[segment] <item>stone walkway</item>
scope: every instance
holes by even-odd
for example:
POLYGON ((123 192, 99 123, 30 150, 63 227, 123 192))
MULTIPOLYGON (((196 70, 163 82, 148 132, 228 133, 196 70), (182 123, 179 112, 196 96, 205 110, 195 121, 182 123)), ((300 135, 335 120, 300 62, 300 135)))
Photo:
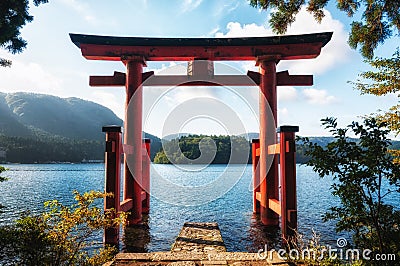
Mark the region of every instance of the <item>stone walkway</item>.
POLYGON ((186 222, 181 230, 181 231, 171 249, 171 252, 189 252, 193 253, 204 252, 227 252, 217 223, 194 223, 186 222))
POLYGON ((253 265, 290 265, 285 262, 275 257, 265 259, 261 258, 257 253, 235 252, 227 252, 217 223, 185 223, 181 231, 172 247, 170 252, 134 253, 121 253, 117 254, 115 261, 107 263, 103 266, 127 266, 146 265, 151 266, 160 265, 181 266, 210 265, 234 265, 238 266, 253 265))

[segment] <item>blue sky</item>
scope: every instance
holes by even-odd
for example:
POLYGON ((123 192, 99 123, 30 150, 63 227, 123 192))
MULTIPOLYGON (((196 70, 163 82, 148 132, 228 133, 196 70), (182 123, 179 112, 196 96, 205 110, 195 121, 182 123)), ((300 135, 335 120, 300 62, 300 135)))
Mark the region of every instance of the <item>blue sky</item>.
MULTIPOLYGON (((249 6, 246 0, 227 0, 213 1, 201 0, 163 1, 139 0, 101 1, 55 0, 39 7, 31 7, 30 11, 35 16, 34 21, 23 28, 22 35, 28 42, 28 47, 22 54, 12 55, 0 49, 0 56, 13 59, 13 68, 0 68, 0 92, 26 91, 49 94, 64 97, 76 97, 97 102, 110 108, 123 119, 125 93, 124 88, 92 88, 88 86, 89 75, 109 75, 116 71, 124 71, 124 65, 119 62, 88 61, 82 57, 79 50, 69 39, 69 33, 75 33, 122 36, 203 37, 212 37, 269 36, 273 34, 267 23, 268 14, 249 6)), ((300 125, 300 135, 313 136, 328 135, 321 127, 319 120, 327 116, 336 116, 341 125, 345 125, 363 115, 375 112, 379 109, 384 110, 397 103, 398 99, 396 95, 381 97, 361 95, 347 82, 357 78, 357 74, 367 68, 358 52, 350 49, 347 44, 350 20, 346 15, 337 11, 334 7, 328 6, 326 16, 321 24, 316 23, 308 13, 302 10, 294 24, 288 29, 288 34, 298 34, 329 31, 334 31, 333 39, 322 51, 321 55, 315 60, 286 61, 278 64, 278 70, 288 70, 292 74, 314 74, 314 87, 278 87, 278 124, 300 125)), ((158 110, 161 114, 168 113, 180 101, 208 95, 219 101, 229 101, 229 93, 206 88, 205 90, 193 89, 178 90, 163 99, 170 107, 163 109, 161 104, 158 110)), ((200 120, 185 126, 180 130, 207 134, 225 133, 223 127, 219 127, 212 121, 200 120)), ((381 56, 390 56, 399 42, 399 36, 393 38, 378 49, 377 54, 381 56)), ((245 74, 247 69, 256 70, 253 62, 231 62, 230 66, 245 74)), ((146 70, 161 71, 176 64, 167 62, 159 63, 149 61, 146 70)), ((144 126, 146 131, 159 136, 163 134, 158 123, 152 122, 144 126)), ((250 132, 258 131, 256 122, 250 119, 245 129, 250 132)), ((247 121, 246 113, 241 120, 247 121)))

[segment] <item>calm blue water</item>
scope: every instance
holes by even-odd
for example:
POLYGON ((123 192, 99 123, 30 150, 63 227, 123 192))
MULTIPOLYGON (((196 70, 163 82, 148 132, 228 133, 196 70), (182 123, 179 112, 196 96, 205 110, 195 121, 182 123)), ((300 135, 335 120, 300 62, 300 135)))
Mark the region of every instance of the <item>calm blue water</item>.
MULTIPOLYGON (((195 186, 211 184, 225 171, 232 176, 242 176, 230 190, 220 197, 207 203, 195 206, 183 206, 200 202, 208 196, 199 190, 181 196, 182 189, 166 188, 162 182, 158 182, 154 177, 152 181, 152 189, 161 199, 152 197, 150 214, 146 218, 147 225, 129 229, 125 232, 123 248, 128 251, 168 251, 185 221, 216 221, 219 225, 228 251, 256 251, 266 243, 273 244, 279 243, 279 231, 275 228, 267 228, 261 225, 252 212, 251 173, 251 166, 231 166, 227 172, 225 165, 211 165, 199 172, 184 171, 171 165, 155 165, 151 175, 157 176, 155 172, 159 173, 171 182, 183 186, 195 186), (177 202, 181 205, 175 205, 168 202, 177 202)), ((40 212, 43 207, 43 202, 52 199, 57 199, 66 204, 72 203, 72 191, 104 190, 104 164, 50 164, 48 165, 7 165, 8 171, 2 174, 11 180, 0 184, 0 203, 6 206, 0 214, 0 224, 10 223, 19 216, 21 212, 28 209, 34 212, 40 212)), ((319 232, 326 243, 335 243, 338 236, 335 232, 333 222, 323 223, 321 218, 328 208, 338 203, 337 199, 331 196, 329 189, 332 181, 328 178, 321 179, 307 166, 297 166, 297 179, 298 213, 299 231, 308 234, 312 228, 319 232)), ((399 202, 400 198, 393 198, 393 202, 399 202)))

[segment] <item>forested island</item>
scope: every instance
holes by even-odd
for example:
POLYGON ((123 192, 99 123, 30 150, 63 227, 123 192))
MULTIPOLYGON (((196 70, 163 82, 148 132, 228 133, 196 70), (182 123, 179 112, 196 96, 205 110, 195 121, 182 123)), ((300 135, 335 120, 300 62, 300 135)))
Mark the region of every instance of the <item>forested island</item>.
MULTIPOLYGON (((244 158, 247 158, 247 163, 251 163, 252 145, 244 136, 230 136, 222 135, 218 136, 214 135, 209 136, 205 135, 188 135, 177 138, 168 141, 164 140, 162 150, 157 153, 154 158, 154 163, 165 164, 183 164, 187 163, 196 164, 205 164, 209 163, 216 164, 239 163, 243 163, 245 162, 244 158), (201 148, 204 153, 212 153, 201 156, 201 148), (215 156, 211 161, 209 160, 209 156, 215 156), (233 152, 235 156, 231 156, 233 152)), ((300 143, 296 143, 296 163, 306 163, 309 159, 305 154, 305 147, 300 143)), ((330 142, 331 138, 323 137, 311 138, 318 143, 325 146, 330 142)), ((256 135, 255 133, 250 135, 256 135)))
POLYGON ((236 136, 230 136, 222 135, 218 136, 194 135, 186 136, 163 142, 163 149, 157 153, 154 159, 154 163, 169 164, 169 163, 178 164, 183 164, 187 163, 196 164, 206 164, 210 163, 215 164, 240 163, 251 163, 251 145, 244 137, 236 136))

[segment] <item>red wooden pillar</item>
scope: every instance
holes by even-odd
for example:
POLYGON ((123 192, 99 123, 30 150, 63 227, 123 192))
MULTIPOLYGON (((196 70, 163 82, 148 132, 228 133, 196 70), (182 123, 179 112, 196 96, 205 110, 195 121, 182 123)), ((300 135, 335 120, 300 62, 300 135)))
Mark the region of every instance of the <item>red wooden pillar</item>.
POLYGON ((144 151, 142 159, 142 180, 143 190, 145 194, 145 198, 142 202, 142 213, 144 214, 148 214, 150 209, 150 162, 151 164, 150 155, 150 148, 151 140, 149 139, 144 139, 144 151))
POLYGON ((280 135, 280 168, 281 176, 280 174, 281 194, 281 224, 282 235, 284 239, 294 235, 297 228, 297 208, 296 185, 296 172, 295 149, 295 132, 299 131, 299 126, 282 126, 276 130, 280 135))
POLYGON ((257 192, 260 192, 260 169, 258 163, 259 165, 259 156, 257 153, 257 149, 259 149, 260 145, 259 139, 253 139, 252 142, 252 160, 253 180, 253 213, 259 213, 260 211, 260 205, 258 200, 257 199, 257 192))
POLYGON ((124 182, 124 201, 132 199, 133 200, 133 204, 132 208, 127 210, 130 214, 127 220, 128 224, 136 224, 142 222, 142 189, 141 185, 142 171, 142 76, 144 61, 142 57, 132 57, 125 61, 127 70, 126 77, 126 108, 124 134, 124 143, 129 146, 129 154, 125 154, 124 165, 125 163, 124 182), (129 168, 127 162, 128 156, 129 158, 129 168), (128 111, 128 105, 130 106, 128 111))
MULTIPOLYGON (((106 142, 105 165, 105 193, 111 193, 115 196, 111 197, 106 197, 104 200, 104 211, 107 211, 113 209, 117 212, 119 211, 120 201, 120 187, 121 143, 121 126, 106 126, 102 128, 102 132, 106 132, 106 142)), ((115 227, 107 228, 104 229, 103 243, 106 244, 113 245, 118 247, 119 243, 119 226, 115 227)))
POLYGON ((279 225, 279 216, 268 207, 270 199, 279 199, 278 180, 278 164, 276 155, 268 155, 268 146, 276 143, 277 108, 276 77, 276 65, 277 57, 273 56, 263 58, 258 61, 260 74, 260 124, 260 177, 261 181, 260 188, 261 197, 260 216, 261 220, 264 225, 279 225), (267 160, 273 160, 272 164, 269 170, 266 168, 268 167, 267 160), (270 114, 269 107, 272 111, 272 118, 270 114))

